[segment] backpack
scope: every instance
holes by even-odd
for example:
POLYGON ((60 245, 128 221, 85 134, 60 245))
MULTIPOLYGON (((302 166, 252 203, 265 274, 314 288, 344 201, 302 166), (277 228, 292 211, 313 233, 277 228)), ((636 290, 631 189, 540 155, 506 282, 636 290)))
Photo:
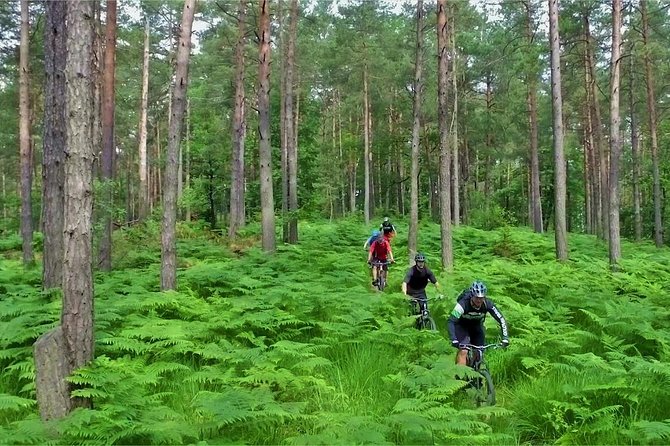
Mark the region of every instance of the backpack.
POLYGON ((375 240, 374 244, 375 248, 374 249, 375 257, 378 258, 384 258, 387 256, 389 248, 388 243, 383 237, 379 237, 379 238, 375 240))

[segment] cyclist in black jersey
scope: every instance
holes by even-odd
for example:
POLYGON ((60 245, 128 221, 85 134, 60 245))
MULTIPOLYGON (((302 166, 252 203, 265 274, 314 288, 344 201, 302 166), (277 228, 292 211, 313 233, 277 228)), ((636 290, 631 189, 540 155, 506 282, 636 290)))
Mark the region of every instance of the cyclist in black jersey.
POLYGON ((410 268, 407 273, 401 286, 404 294, 409 296, 419 304, 419 311, 423 310, 423 306, 427 304, 427 297, 425 289, 428 283, 429 282, 433 283, 438 290, 440 290, 440 286, 434 274, 426 265, 426 256, 420 252, 415 255, 415 265, 410 268))
POLYGON ((491 314, 501 327, 502 343, 505 347, 509 344, 507 323, 501 312, 496 307, 492 301, 486 297, 487 289, 483 282, 475 281, 471 286, 460 294, 448 321, 448 328, 452 345, 459 350, 457 354, 456 363, 465 366, 467 359, 467 350, 458 348, 462 344, 484 345, 485 339, 484 320, 487 313, 491 314))

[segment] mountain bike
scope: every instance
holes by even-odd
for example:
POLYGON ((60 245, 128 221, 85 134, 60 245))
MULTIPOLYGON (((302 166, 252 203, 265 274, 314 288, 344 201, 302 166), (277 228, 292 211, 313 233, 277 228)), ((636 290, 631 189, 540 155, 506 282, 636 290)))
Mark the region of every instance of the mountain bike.
POLYGON ((427 300, 423 299, 411 298, 412 314, 417 316, 415 325, 418 330, 427 329, 431 331, 437 331, 436 325, 428 309, 428 305, 427 300))
POLYGON ((477 406, 488 405, 495 405, 496 401, 495 389, 491 375, 484 357, 484 353, 487 349, 494 348, 500 348, 504 346, 499 343, 478 346, 469 344, 461 344, 458 348, 468 350, 467 359, 467 365, 482 376, 475 378, 470 381, 470 386, 474 391, 475 403, 477 406))
POLYGON ((387 284, 387 269, 386 267, 392 262, 386 261, 373 260, 371 264, 373 268, 377 268, 377 281, 375 285, 379 291, 383 291, 387 284))

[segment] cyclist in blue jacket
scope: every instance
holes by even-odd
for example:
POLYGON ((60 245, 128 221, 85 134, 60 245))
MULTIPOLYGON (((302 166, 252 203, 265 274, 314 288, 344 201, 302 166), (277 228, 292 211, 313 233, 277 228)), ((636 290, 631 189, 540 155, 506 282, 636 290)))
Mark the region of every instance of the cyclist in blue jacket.
POLYGON ((458 348, 461 344, 484 345, 485 338, 484 320, 488 312, 497 321, 501 328, 503 346, 505 347, 509 344, 507 323, 501 312, 496 307, 492 301, 486 297, 487 289, 484 283, 476 280, 471 286, 460 294, 448 320, 448 328, 452 345, 459 349, 456 358, 456 363, 460 365, 466 365, 467 359, 467 350, 458 348))

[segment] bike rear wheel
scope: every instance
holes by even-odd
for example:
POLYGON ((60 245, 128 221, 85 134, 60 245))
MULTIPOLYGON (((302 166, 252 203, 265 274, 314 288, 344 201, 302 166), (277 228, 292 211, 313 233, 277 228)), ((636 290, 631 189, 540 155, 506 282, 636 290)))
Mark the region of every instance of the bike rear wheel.
POLYGON ((383 291, 386 285, 386 271, 382 268, 384 267, 380 267, 378 274, 377 289, 378 287, 379 291, 383 291))
POLYGON ((496 396, 492 378, 488 370, 479 370, 481 377, 474 380, 474 385, 477 391, 476 394, 476 406, 491 406, 496 404, 496 396))

